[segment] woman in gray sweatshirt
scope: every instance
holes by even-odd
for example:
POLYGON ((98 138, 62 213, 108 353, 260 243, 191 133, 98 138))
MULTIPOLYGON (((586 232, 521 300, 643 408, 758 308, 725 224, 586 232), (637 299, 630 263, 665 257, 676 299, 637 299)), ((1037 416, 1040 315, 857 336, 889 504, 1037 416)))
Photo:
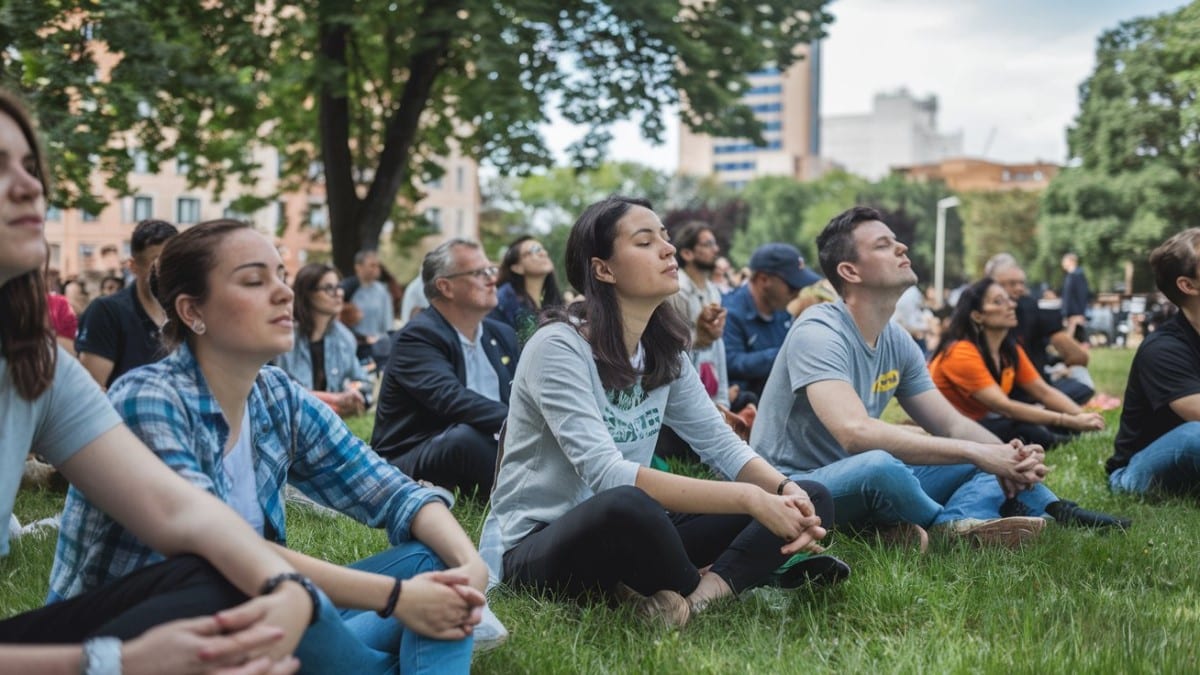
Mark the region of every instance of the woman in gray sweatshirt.
POLYGON ((709 601, 770 582, 785 586, 840 579, 850 571, 841 561, 820 554, 825 522, 833 522, 832 498, 819 483, 796 484, 774 469, 727 427, 686 358, 688 331, 682 319, 663 301, 678 291, 678 269, 666 230, 646 201, 615 196, 589 206, 572 228, 567 247, 567 278, 585 299, 552 317, 528 342, 515 375, 503 451, 482 547, 492 569, 513 586, 555 591, 577 597, 597 590, 633 602, 639 611, 679 626, 709 601), (694 479, 649 468, 662 425, 670 425, 716 473, 733 481, 694 479), (781 574, 775 571, 797 552, 811 555, 781 574))

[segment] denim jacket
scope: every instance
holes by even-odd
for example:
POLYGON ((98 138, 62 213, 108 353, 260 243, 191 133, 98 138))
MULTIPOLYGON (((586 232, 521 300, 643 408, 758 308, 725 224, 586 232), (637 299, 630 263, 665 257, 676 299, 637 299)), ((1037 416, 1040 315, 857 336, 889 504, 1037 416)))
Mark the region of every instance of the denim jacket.
MULTIPOLYGON (((369 526, 385 528, 392 545, 411 539, 410 525, 418 510, 438 497, 380 458, 370 447, 353 435, 336 414, 277 368, 268 365, 259 372, 247 402, 259 505, 263 509, 265 537, 286 545, 284 486, 290 483, 317 502, 341 512, 369 526)), ((184 344, 161 362, 133 370, 121 378, 109 392, 111 402, 132 431, 180 476, 226 501, 232 488, 222 466, 229 427, 190 349, 184 344)), ((81 492, 71 487, 66 501, 50 581, 51 591, 64 598, 90 590, 163 558, 91 503, 81 492)))
MULTIPOLYGON (((329 324, 324 337, 324 367, 328 391, 336 393, 346 390, 345 384, 347 380, 361 383, 361 391, 368 395, 373 387, 373 383, 356 356, 357 344, 353 333, 336 319, 329 324)), ((312 390, 314 379, 311 350, 311 342, 308 337, 296 332, 293 350, 276 358, 275 363, 304 388, 312 390)))

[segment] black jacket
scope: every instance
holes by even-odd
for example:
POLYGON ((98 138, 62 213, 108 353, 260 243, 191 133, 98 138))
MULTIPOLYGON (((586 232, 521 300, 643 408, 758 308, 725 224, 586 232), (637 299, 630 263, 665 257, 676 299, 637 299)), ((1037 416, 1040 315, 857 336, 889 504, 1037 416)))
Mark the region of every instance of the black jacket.
POLYGON ((508 325, 489 319, 483 320, 482 345, 498 377, 501 402, 496 402, 467 389, 465 363, 457 331, 433 306, 418 314, 397 333, 383 378, 371 444, 378 453, 389 458, 400 455, 455 424, 468 424, 488 434, 497 433, 507 415, 509 396, 519 353, 515 333, 508 325))

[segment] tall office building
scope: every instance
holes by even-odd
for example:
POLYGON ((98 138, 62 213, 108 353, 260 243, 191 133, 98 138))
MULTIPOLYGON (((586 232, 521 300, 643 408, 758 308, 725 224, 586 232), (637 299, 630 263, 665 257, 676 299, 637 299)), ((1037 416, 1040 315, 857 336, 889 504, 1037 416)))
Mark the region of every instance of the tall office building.
POLYGON ((718 138, 691 132, 684 124, 680 124, 679 173, 700 176, 714 175, 718 181, 738 189, 754 177, 772 175, 791 176, 802 180, 815 177, 820 173, 820 129, 819 103, 820 93, 820 55, 819 42, 802 50, 804 58, 793 63, 787 70, 767 69, 749 74, 750 87, 741 99, 764 124, 765 147, 756 146, 748 139, 718 138))

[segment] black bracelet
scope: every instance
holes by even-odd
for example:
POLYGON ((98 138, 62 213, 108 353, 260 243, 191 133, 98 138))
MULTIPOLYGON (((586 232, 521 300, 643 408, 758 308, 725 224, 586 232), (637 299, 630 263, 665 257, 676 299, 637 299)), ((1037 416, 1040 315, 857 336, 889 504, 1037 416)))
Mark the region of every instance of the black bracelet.
POLYGON ((377 613, 381 618, 391 618, 395 610, 402 588, 402 580, 397 578, 388 596, 387 601, 383 609, 379 610, 377 613))
POLYGON ((320 612, 320 598, 316 587, 307 577, 295 572, 281 573, 268 579, 260 589, 259 595, 267 595, 275 591, 279 585, 286 581, 292 581, 298 583, 309 595, 312 605, 312 612, 309 627, 317 622, 320 612))
POLYGON ((777 495, 783 495, 783 491, 787 484, 798 484, 793 479, 789 478, 784 478, 778 485, 776 491, 777 495))

